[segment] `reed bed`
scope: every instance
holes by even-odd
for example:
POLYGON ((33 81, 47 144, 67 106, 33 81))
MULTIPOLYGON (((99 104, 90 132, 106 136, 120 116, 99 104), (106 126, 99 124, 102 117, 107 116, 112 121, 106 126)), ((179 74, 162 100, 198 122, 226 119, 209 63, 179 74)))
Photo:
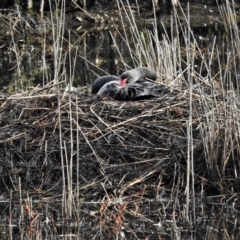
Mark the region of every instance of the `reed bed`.
MULTIPOLYGON (((66 81, 67 76, 60 66, 67 58, 62 52, 64 24, 56 24, 57 30, 52 36, 54 43, 54 80, 40 88, 36 87, 19 94, 9 94, 3 90, 0 94, 0 156, 1 176, 0 180, 1 200, 8 202, 2 209, 2 216, 8 216, 5 225, 11 237, 13 227, 19 223, 24 225, 24 238, 33 239, 38 235, 40 239, 45 237, 68 236, 63 229, 70 228, 76 233, 70 237, 79 237, 85 231, 90 233, 89 239, 95 238, 110 239, 134 239, 147 237, 153 228, 157 237, 162 230, 165 235, 179 239, 182 235, 180 227, 184 226, 191 230, 197 223, 197 212, 202 212, 204 207, 197 204, 207 198, 220 203, 232 201, 236 207, 239 178, 239 89, 237 81, 239 58, 239 33, 235 16, 230 4, 220 8, 222 23, 231 38, 227 49, 222 49, 214 43, 211 49, 204 50, 200 48, 191 29, 189 13, 178 7, 185 20, 185 28, 181 25, 177 11, 174 11, 174 22, 170 35, 165 28, 164 37, 160 39, 156 21, 152 31, 139 32, 134 23, 134 16, 125 7, 122 14, 128 14, 134 45, 133 49, 123 33, 126 43, 135 66, 143 65, 157 69, 159 75, 158 82, 162 87, 162 93, 159 97, 143 101, 129 102, 115 101, 106 97, 92 96, 88 87, 72 89, 75 65, 70 70, 70 81, 66 81), (230 53, 227 59, 218 57, 221 50, 230 53), (168 228, 163 224, 169 221, 173 231, 167 235, 168 228), (217 62, 218 71, 213 71, 212 62, 217 62), (173 34, 173 30, 182 34, 184 41, 180 41, 179 34, 173 34), (145 227, 138 228, 141 221, 145 227), (70 87, 64 89, 68 82, 70 87)), ((64 13, 60 18, 64 23, 64 13)), ((55 20, 51 17, 52 26, 55 20)))
MULTIPOLYGON (((9 96, 3 93, 0 98, 1 108, 1 121, 0 150, 2 171, 1 178, 1 192, 8 192, 11 188, 15 205, 15 211, 11 215, 16 223, 17 213, 22 212, 22 220, 28 217, 35 230, 29 230, 29 236, 36 231, 34 218, 37 223, 45 221, 40 213, 43 209, 39 210, 33 201, 33 211, 29 202, 33 199, 49 204, 47 218, 51 220, 51 226, 59 230, 54 224, 55 219, 53 215, 59 214, 61 227, 65 224, 72 222, 76 225, 81 224, 84 217, 91 220, 91 211, 94 211, 94 219, 98 219, 103 235, 115 236, 121 233, 121 227, 133 217, 142 221, 146 201, 166 201, 167 209, 173 212, 180 211, 177 201, 181 198, 185 198, 186 181, 188 172, 188 165, 187 158, 189 154, 188 140, 189 130, 189 92, 187 88, 176 89, 163 85, 163 92, 161 96, 148 101, 122 102, 90 95, 88 89, 84 88, 71 92, 60 92, 55 86, 43 89, 36 88, 28 92, 9 96), (86 213, 82 206, 87 203, 95 203, 86 213), (126 214, 131 216, 125 219, 126 214), (22 203, 17 204, 18 200, 22 203)), ((203 198, 208 192, 223 196, 232 192, 231 188, 234 184, 234 171, 236 166, 235 159, 231 155, 237 156, 237 141, 234 130, 231 135, 233 148, 228 152, 229 158, 222 175, 212 177, 213 169, 209 168, 205 154, 205 147, 212 144, 205 139, 213 140, 207 136, 203 139, 201 129, 207 124, 211 110, 208 115, 202 105, 202 98, 197 89, 192 92, 192 121, 191 125, 192 133, 192 149, 194 161, 194 188, 199 198, 203 198)), ((223 115, 226 107, 230 107, 231 101, 226 101, 226 97, 220 94, 212 99, 210 95, 205 97, 210 101, 225 102, 224 106, 218 108, 219 114, 223 115)), ((218 119, 219 133, 218 144, 225 146, 225 118, 218 119)), ((153 225, 150 215, 147 223, 153 225)), ((189 210, 194 208, 193 204, 189 203, 189 210)), ((168 218, 172 215, 165 213, 168 218)))

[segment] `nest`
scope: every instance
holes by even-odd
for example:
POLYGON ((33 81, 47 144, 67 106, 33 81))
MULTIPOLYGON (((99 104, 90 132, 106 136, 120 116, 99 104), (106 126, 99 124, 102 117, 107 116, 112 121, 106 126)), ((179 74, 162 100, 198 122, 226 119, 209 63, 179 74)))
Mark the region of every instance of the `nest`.
MULTIPOLYGON (((22 94, 9 95, 2 92, 0 99, 0 159, 1 173, 0 184, 2 193, 6 193, 12 188, 13 198, 18 202, 20 198, 37 198, 44 199, 49 198, 54 201, 52 210, 58 217, 62 205, 56 210, 56 199, 62 199, 62 194, 72 194, 83 202, 98 201, 111 201, 119 206, 114 210, 122 212, 133 199, 141 201, 145 199, 157 199, 168 192, 172 197, 174 193, 180 194, 179 190, 185 190, 187 182, 187 176, 192 176, 195 190, 203 191, 211 193, 228 192, 234 184, 233 177, 238 164, 235 162, 238 151, 233 141, 230 152, 236 157, 229 155, 228 162, 224 161, 225 178, 218 173, 221 166, 221 151, 228 151, 223 147, 226 138, 218 138, 217 144, 212 141, 206 142, 209 137, 204 129, 208 130, 206 110, 203 106, 202 96, 197 92, 190 95, 187 89, 177 90, 166 87, 166 91, 160 97, 142 101, 128 102, 116 101, 106 97, 92 96, 85 88, 72 92, 60 92, 57 87, 36 89, 22 94), (216 144, 219 149, 212 154, 211 149, 216 149, 216 144), (118 205, 125 198, 126 204, 118 205), (193 162, 188 160, 192 158, 193 162)), ((121 225, 116 219, 119 213, 113 214, 113 210, 109 210, 109 219, 115 219, 115 224, 105 228, 108 234, 116 233, 121 225)), ((95 206, 99 214, 101 223, 106 222, 107 204, 100 207, 95 206)), ((224 125, 219 123, 219 135, 224 136, 224 125)), ((214 96, 215 102, 222 103, 224 98, 214 96)), ((145 214, 146 209, 144 203, 140 214, 145 214)), ((18 219, 16 210, 12 217, 18 219)), ((24 208, 29 209, 28 202, 24 208)), ((219 106, 218 111, 222 112, 219 106)))
MULTIPOLYGON (((90 95, 85 88, 76 92, 58 93, 56 89, 47 89, 43 88, 21 94, 9 96, 1 94, 1 120, 0 149, 2 171, 1 186, 5 189, 16 189, 19 184, 19 176, 21 180, 22 189, 41 189, 41 191, 55 194, 61 192, 63 179, 62 172, 62 163, 67 168, 71 160, 74 169, 79 166, 78 175, 74 170, 73 177, 74 181, 79 181, 81 188, 87 189, 87 185, 93 182, 98 182, 104 179, 109 182, 109 187, 122 193, 131 186, 138 186, 137 182, 153 185, 158 184, 159 180, 172 184, 176 171, 183 181, 186 174, 186 166, 189 150, 188 146, 189 104, 189 93, 185 90, 169 90, 160 97, 145 101, 127 102, 122 102, 90 95)), ((195 183, 200 183, 202 177, 206 177, 206 160, 205 160, 203 139, 198 127, 201 121, 205 118, 200 99, 200 95, 193 93, 192 104, 192 142, 196 174, 198 174, 195 183)), ((94 195, 99 195, 99 185, 94 183, 90 190, 94 190, 94 195)), ((83 191, 84 198, 87 197, 83 191)))

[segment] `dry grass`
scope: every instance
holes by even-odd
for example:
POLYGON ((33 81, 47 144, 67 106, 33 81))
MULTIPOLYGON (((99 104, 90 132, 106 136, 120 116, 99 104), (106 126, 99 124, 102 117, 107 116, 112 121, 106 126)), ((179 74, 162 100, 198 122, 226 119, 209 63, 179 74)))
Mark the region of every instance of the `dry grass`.
MULTIPOLYGON (((131 27, 134 47, 130 47, 129 39, 124 38, 135 66, 144 65, 157 69, 159 74, 159 83, 163 84, 165 90, 160 97, 149 101, 129 102, 119 102, 90 95, 87 87, 75 91, 62 91, 62 85, 67 85, 67 76, 60 66, 67 59, 61 50, 63 42, 64 14, 58 18, 52 17, 52 25, 55 26, 55 19, 59 19, 56 31, 52 31, 54 57, 54 80, 42 88, 35 88, 20 94, 11 95, 2 92, 0 96, 0 140, 1 172, 0 185, 3 199, 9 199, 8 211, 3 210, 3 214, 9 216, 10 234, 12 226, 18 222, 24 222, 24 236, 33 240, 37 234, 40 239, 47 236, 53 238, 65 233, 64 226, 76 230, 76 237, 84 229, 93 229, 89 233, 104 239, 119 238, 130 232, 132 238, 147 237, 143 233, 157 227, 167 230, 162 224, 170 220, 173 230, 170 235, 178 240, 181 236, 180 226, 195 226, 197 212, 202 211, 202 207, 197 205, 196 201, 209 195, 211 199, 217 196, 219 202, 235 199, 234 189, 238 189, 237 184, 239 173, 239 91, 238 84, 235 78, 238 74, 239 54, 239 34, 233 10, 229 4, 220 8, 224 25, 229 36, 228 57, 220 60, 218 52, 222 50, 214 43, 212 48, 205 51, 199 47, 189 23, 189 14, 180 9, 185 17, 185 28, 180 25, 177 11, 174 12, 174 23, 171 27, 183 36, 184 41, 181 45, 179 35, 167 34, 160 40, 156 24, 153 31, 145 30, 141 32, 136 28, 132 12, 123 8, 131 27), (212 68, 213 59, 217 59, 219 72, 215 73, 212 68), (147 230, 138 228, 139 222, 144 222, 147 230)), ((70 73, 69 89, 73 88, 74 64, 70 73)))
MULTIPOLYGON (((219 182, 219 186, 215 186, 212 181, 211 171, 206 171, 207 165, 204 153, 205 144, 199 127, 208 119, 201 105, 201 95, 195 90, 192 94, 192 122, 191 129, 193 138, 189 144, 189 94, 187 89, 176 90, 166 87, 165 94, 156 99, 145 102, 118 102, 89 96, 88 90, 78 89, 78 93, 59 93, 56 88, 36 89, 20 95, 2 96, 1 101, 2 124, 1 131, 1 156, 3 169, 1 181, 2 191, 6 192, 11 188, 20 203, 12 215, 14 225, 23 201, 26 205, 22 211, 23 219, 29 215, 28 235, 42 230, 33 226, 49 219, 56 221, 52 215, 57 213, 60 219, 68 219, 73 222, 77 222, 84 218, 91 220, 93 216, 99 220, 101 234, 113 236, 120 234, 122 225, 127 223, 133 217, 140 220, 145 219, 150 226, 154 223, 150 216, 146 216, 144 206, 149 199, 156 201, 165 201, 166 216, 179 214, 177 199, 183 197, 188 175, 194 178, 189 182, 190 193, 194 181, 194 188, 199 198, 202 189, 202 198, 211 187, 218 194, 232 193, 230 187, 234 180, 214 178, 219 182), (31 199, 38 199, 47 203, 48 211, 46 218, 40 214, 44 209, 36 210, 37 206, 33 203, 34 207, 30 207, 31 199), (193 154, 194 166, 188 166, 189 145, 193 154), (84 210, 81 205, 92 202, 90 209, 84 210), (61 136, 62 145, 59 145, 59 136, 61 136)), ((185 212, 192 221, 192 210, 196 208, 191 202, 185 212)), ((229 164, 226 168, 230 178, 234 162, 229 160, 229 164)), ((57 227, 51 221, 52 232, 57 227)), ((132 232, 137 230, 132 226, 132 232)), ((185 219, 183 214, 181 220, 185 219)))

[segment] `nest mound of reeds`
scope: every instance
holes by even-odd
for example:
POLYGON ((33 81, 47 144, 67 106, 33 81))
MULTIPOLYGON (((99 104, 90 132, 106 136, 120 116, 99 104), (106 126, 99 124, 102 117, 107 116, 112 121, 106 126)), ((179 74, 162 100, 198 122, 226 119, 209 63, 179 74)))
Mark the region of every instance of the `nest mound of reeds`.
MULTIPOLYGON (((215 186, 219 189, 218 181, 221 176, 216 176, 215 168, 206 159, 206 147, 210 152, 209 142, 206 142, 206 131, 202 132, 206 123, 206 112, 202 105, 201 95, 196 92, 190 95, 187 88, 183 90, 174 90, 167 87, 165 93, 157 98, 142 101, 130 102, 115 101, 106 97, 92 96, 87 89, 79 89, 75 92, 61 92, 56 88, 48 88, 36 89, 21 94, 11 95, 1 93, 0 100, 0 138, 1 192, 5 192, 10 189, 19 189, 31 191, 31 196, 40 195, 45 196, 62 194, 63 182, 68 182, 70 175, 72 187, 77 186, 83 199, 101 199, 107 192, 109 195, 118 193, 120 196, 132 194, 144 187, 147 197, 155 197, 158 189, 164 187, 168 190, 177 185, 185 188, 187 172, 190 171, 189 176, 194 172, 194 182, 196 189, 200 189, 215 186), (190 158, 194 158, 194 164, 190 166, 187 163, 190 158)), ((224 167, 231 178, 234 174, 232 169, 234 162, 229 154, 228 162, 224 167)), ((220 166, 213 164, 220 164, 219 155, 212 156, 213 165, 220 170, 220 166)), ((208 100, 222 102, 219 96, 208 100)), ((218 144, 220 149, 224 144, 224 137, 218 144)), ((224 135, 224 124, 218 132, 224 135)), ((221 180, 221 186, 226 186, 221 180)))

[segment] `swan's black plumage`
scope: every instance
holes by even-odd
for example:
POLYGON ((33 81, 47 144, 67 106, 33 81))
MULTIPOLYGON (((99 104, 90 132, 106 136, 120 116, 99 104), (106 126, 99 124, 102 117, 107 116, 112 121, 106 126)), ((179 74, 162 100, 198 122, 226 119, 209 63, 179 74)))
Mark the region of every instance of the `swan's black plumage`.
POLYGON ((142 81, 146 81, 148 79, 154 80, 155 81, 157 77, 157 75, 155 71, 149 68, 143 67, 139 67, 134 69, 126 71, 121 75, 121 80, 126 80, 126 84, 128 84, 136 82, 142 80, 142 81))
POLYGON ((120 81, 120 77, 119 76, 111 75, 107 75, 105 76, 104 76, 97 78, 94 82, 92 86, 92 94, 94 94, 98 93, 99 90, 107 83, 112 81, 116 81, 116 80, 120 81))
POLYGON ((120 77, 116 76, 104 76, 99 78, 94 81, 92 88, 92 93, 96 93, 103 96, 108 96, 116 100, 123 101, 129 101, 149 98, 156 97, 160 95, 162 91, 162 87, 156 83, 148 81, 147 79, 156 80, 157 76, 156 72, 150 68, 140 67, 124 72, 120 77))

